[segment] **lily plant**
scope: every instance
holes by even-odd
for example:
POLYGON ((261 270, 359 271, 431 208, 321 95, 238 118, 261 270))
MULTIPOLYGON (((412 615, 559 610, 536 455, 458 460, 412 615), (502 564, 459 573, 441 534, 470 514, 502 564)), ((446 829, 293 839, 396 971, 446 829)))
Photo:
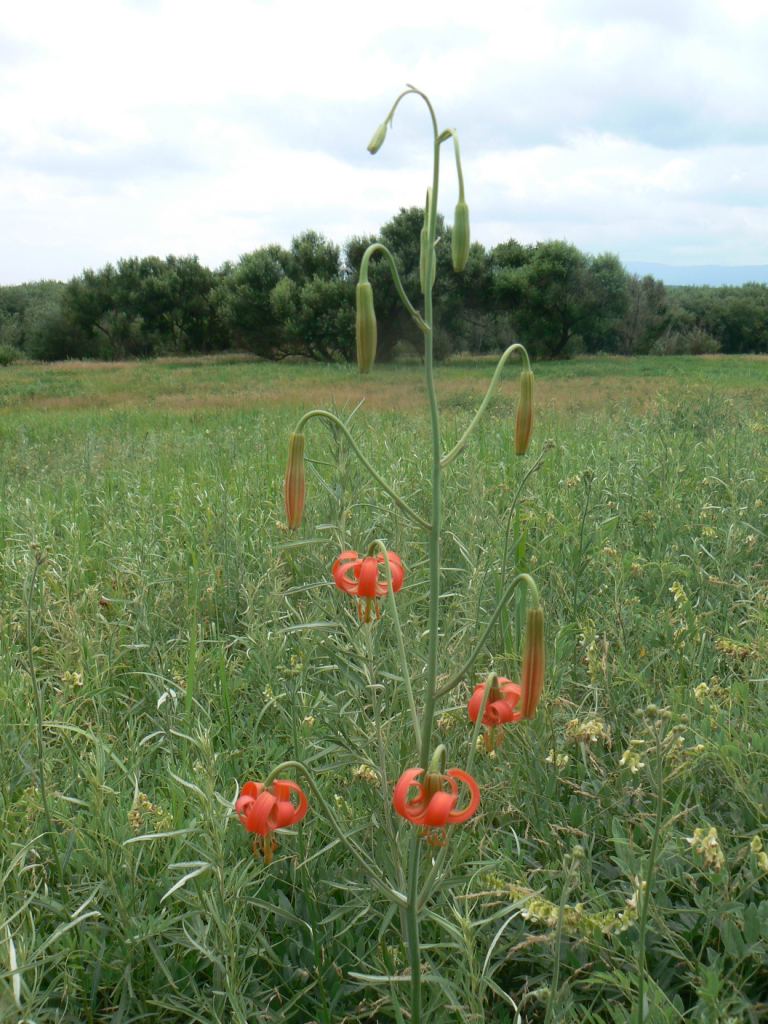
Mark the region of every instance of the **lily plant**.
POLYGON ((353 550, 342 551, 330 570, 336 587, 356 600, 361 628, 375 635, 383 601, 393 626, 412 728, 412 766, 403 765, 385 813, 399 815, 412 829, 407 841, 407 864, 394 880, 344 828, 318 789, 313 772, 297 759, 276 766, 263 783, 246 782, 234 807, 244 827, 256 835, 255 847, 269 863, 275 849, 274 830, 301 822, 312 802, 368 876, 374 890, 394 905, 409 955, 410 1022, 423 1022, 423 985, 428 984, 422 964, 420 925, 446 863, 446 832, 468 822, 481 805, 481 790, 470 772, 479 740, 489 751, 500 742, 505 727, 534 717, 544 682, 544 617, 538 589, 531 575, 520 573, 506 583, 494 611, 480 629, 473 648, 451 673, 441 666, 441 539, 445 474, 467 446, 488 407, 507 361, 514 355, 521 358, 520 395, 511 447, 519 457, 527 454, 533 425, 533 374, 525 347, 512 343, 501 356, 479 407, 458 441, 447 451, 443 446, 439 404, 434 373, 434 323, 433 290, 436 274, 436 235, 442 147, 452 145, 458 182, 451 246, 453 271, 461 274, 470 257, 470 225, 458 135, 454 129, 440 130, 431 101, 422 91, 409 85, 397 98, 367 146, 372 155, 382 148, 399 105, 407 97, 416 97, 425 103, 432 126, 432 178, 427 194, 420 250, 421 309, 405 292, 392 252, 378 241, 368 247, 362 258, 356 293, 357 360, 361 374, 374 369, 377 344, 375 297, 368 275, 372 258, 385 259, 401 302, 423 337, 425 388, 432 436, 428 457, 430 487, 429 512, 415 510, 366 458, 346 424, 329 411, 315 408, 302 416, 291 434, 284 492, 288 528, 300 528, 305 508, 305 430, 313 420, 324 420, 343 436, 361 465, 423 539, 428 569, 429 600, 427 618, 419 632, 426 637, 426 670, 412 676, 409 652, 419 648, 419 637, 406 644, 395 595, 401 590, 405 573, 402 561, 381 539, 373 542, 364 556, 353 550), (520 586, 526 588, 528 606, 519 683, 486 671, 485 681, 474 685, 469 702, 465 768, 447 768, 446 746, 434 744, 436 715, 450 693, 469 682, 496 623, 520 586), (311 801, 297 783, 283 779, 285 772, 300 776, 311 792, 311 801))

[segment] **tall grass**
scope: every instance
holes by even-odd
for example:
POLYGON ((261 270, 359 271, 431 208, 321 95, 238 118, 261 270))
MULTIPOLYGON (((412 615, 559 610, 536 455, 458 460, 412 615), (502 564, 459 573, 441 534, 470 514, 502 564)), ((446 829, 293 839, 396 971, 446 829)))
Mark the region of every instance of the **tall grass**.
MULTIPOLYGON (((309 369, 270 371, 289 403, 178 412, 152 410, 131 384, 121 409, 40 411, 24 402, 0 420, 0 1020, 277 1022, 401 1020, 408 961, 390 912, 320 815, 308 815, 268 867, 253 857, 231 810, 238 782, 300 753, 333 811, 372 856, 384 856, 381 838, 399 827, 387 804, 410 730, 390 620, 384 615, 374 652, 328 573, 337 551, 384 537, 410 570, 397 604, 412 636, 425 618, 428 585, 421 550, 391 503, 373 491, 338 435, 314 435, 306 525, 298 539, 281 529, 284 442, 296 416, 296 391, 314 379, 309 369), (42 702, 42 751, 51 825, 43 801, 30 650, 42 702), (387 748, 371 747, 372 721, 380 721, 387 748), (30 593, 38 552, 45 555, 30 593)), ((513 559, 534 568, 548 611, 548 679, 538 719, 492 754, 478 750, 473 768, 484 791, 480 814, 451 835, 439 908, 422 923, 427 1001, 446 1020, 635 1022, 640 993, 646 1021, 758 1021, 766 1014, 768 918, 766 845, 768 613, 765 594, 768 452, 764 363, 725 379, 711 361, 679 363, 668 396, 627 405, 619 387, 602 409, 573 389, 597 387, 605 365, 596 360, 585 385, 566 367, 572 403, 547 402, 532 443, 534 459, 548 436, 556 440, 525 487, 512 532, 513 559), (716 828, 716 846, 693 835, 716 828)), ((452 671, 496 603, 508 508, 525 470, 512 454, 511 424, 503 398, 452 472, 445 524, 444 672, 452 671)), ((353 418, 359 443, 418 511, 427 499, 419 458, 429 427, 421 416, 362 410, 353 418)), ((513 621, 506 621, 488 641, 494 670, 513 675, 518 665, 513 621)), ((469 680, 438 724, 440 740, 466 743, 469 680)), ((470 415, 458 401, 443 423, 449 444, 458 439, 470 415)), ((211 371, 205 363, 188 371, 190 393, 204 394, 211 371)), ((22 372, 31 388, 33 367, 3 370, 8 395, 22 372)), ((446 388, 469 377, 461 366, 437 377, 446 388)), ((541 390, 559 373, 547 366, 541 390)), ((319 373, 341 380, 343 367, 319 373)))

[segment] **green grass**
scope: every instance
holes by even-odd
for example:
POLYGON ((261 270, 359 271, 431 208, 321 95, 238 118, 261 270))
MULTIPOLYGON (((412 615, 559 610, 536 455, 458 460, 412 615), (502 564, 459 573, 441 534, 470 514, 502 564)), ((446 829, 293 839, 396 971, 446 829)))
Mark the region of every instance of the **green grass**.
MULTIPOLYGON (((424 544, 365 476, 343 444, 313 423, 308 434, 309 478, 305 524, 295 537, 282 530, 282 479, 288 434, 300 411, 325 401, 349 411, 366 396, 350 427, 365 452, 417 510, 426 513, 428 424, 418 402, 419 367, 386 367, 362 383, 348 367, 277 366, 243 361, 174 360, 157 363, 7 367, 0 370, 0 1020, 48 1022, 396 1022, 408 986, 374 979, 407 971, 398 922, 314 806, 302 826, 283 836, 271 867, 256 859, 230 809, 239 784, 296 755, 310 766, 336 815, 395 881, 410 830, 388 806, 393 782, 414 757, 390 616, 368 634, 329 578, 337 552, 383 537, 408 566, 398 603, 416 683, 426 654, 427 577, 424 544), (44 772, 53 832, 49 832, 41 790, 30 647, 43 709, 44 772), (384 782, 365 781, 360 765, 385 774, 384 782), (30 593, 37 553, 46 556, 30 593)), ((536 367, 539 410, 530 456, 516 460, 511 443, 514 373, 478 434, 446 474, 442 672, 465 658, 498 597, 507 509, 523 474, 550 438, 555 442, 523 493, 513 558, 536 576, 546 608, 548 665, 545 695, 536 721, 511 728, 495 756, 477 753, 473 768, 483 793, 479 815, 450 833, 446 870, 422 927, 429 1010, 437 1022, 514 1020, 513 1000, 524 1020, 612 1024, 637 1020, 640 887, 657 834, 645 936, 647 1021, 756 1022, 768 1015, 768 872, 750 842, 768 839, 767 589, 768 361, 757 359, 587 359, 536 367), (725 862, 708 864, 688 840, 714 825, 725 862), (643 767, 619 764, 627 749, 643 767)), ((438 370, 447 447, 459 437, 492 367, 458 362, 438 370)), ((470 734, 464 706, 475 676, 440 709, 440 734, 453 765, 466 764, 470 734)), ((518 672, 513 616, 494 631, 477 671, 518 672)))

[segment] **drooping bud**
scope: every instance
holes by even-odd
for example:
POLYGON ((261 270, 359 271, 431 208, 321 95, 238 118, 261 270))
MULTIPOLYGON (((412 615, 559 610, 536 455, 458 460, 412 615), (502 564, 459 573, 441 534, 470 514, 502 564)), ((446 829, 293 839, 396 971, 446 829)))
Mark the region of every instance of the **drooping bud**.
POLYGON ((531 436, 533 423, 533 372, 529 370, 522 370, 520 377, 520 395, 516 418, 515 433, 515 450, 517 455, 523 455, 527 452, 531 436))
MULTIPOLYGON (((420 252, 419 271, 420 287, 423 295, 427 293, 426 280, 427 266, 429 251, 429 222, 431 203, 431 188, 427 190, 424 220, 420 235, 420 252)), ((436 257, 432 261, 431 287, 434 287, 436 276, 436 257)))
POLYGON ((372 155, 377 153, 385 140, 387 132, 387 123, 385 119, 376 129, 367 147, 368 150, 372 155))
POLYGON ((285 511, 288 529, 294 530, 300 527, 302 520, 305 498, 305 480, 304 451, 305 439, 303 433, 294 433, 290 435, 288 461, 284 484, 285 511))
POLYGON ((357 283, 356 290, 356 326, 357 360, 360 372, 364 374, 369 372, 375 360, 377 344, 377 327, 372 288, 368 281, 357 283))
POLYGON ((518 707, 524 720, 534 718, 543 687, 545 662, 544 645, 544 627, 543 610, 539 608, 528 609, 527 616, 522 669, 520 682, 522 694, 518 707))
POLYGON ((465 201, 459 200, 455 209, 452 236, 452 260, 454 272, 461 273, 465 268, 468 260, 470 247, 470 235, 469 210, 465 201))

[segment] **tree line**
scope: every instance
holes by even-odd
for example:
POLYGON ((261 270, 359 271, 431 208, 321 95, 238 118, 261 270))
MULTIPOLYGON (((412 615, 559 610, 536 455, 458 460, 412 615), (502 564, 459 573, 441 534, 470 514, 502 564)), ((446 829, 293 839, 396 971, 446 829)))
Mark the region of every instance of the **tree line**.
MULTIPOLYGON (((193 256, 126 258, 97 270, 88 270, 66 283, 47 281, 0 288, 0 361, 7 362, 18 355, 47 360, 74 358, 115 359, 187 352, 246 351, 270 360, 296 356, 322 361, 351 361, 355 355, 354 293, 361 256, 372 240, 384 241, 395 257, 406 292, 414 299, 420 298, 419 257, 423 210, 403 209, 380 229, 379 237, 354 237, 342 248, 313 230, 294 237, 289 248, 268 244, 212 271, 193 256)), ((524 245, 512 239, 488 250, 474 242, 464 272, 454 274, 451 263, 451 228, 439 219, 434 309, 440 357, 456 352, 493 353, 513 340, 522 340, 536 358, 564 358, 578 352, 627 354, 732 353, 768 352, 768 286, 759 283, 736 287, 667 287, 657 279, 628 274, 615 254, 589 255, 563 240, 524 245)), ((378 359, 387 360, 404 351, 419 351, 420 336, 399 302, 387 265, 375 258, 370 268, 379 330, 378 359)))

